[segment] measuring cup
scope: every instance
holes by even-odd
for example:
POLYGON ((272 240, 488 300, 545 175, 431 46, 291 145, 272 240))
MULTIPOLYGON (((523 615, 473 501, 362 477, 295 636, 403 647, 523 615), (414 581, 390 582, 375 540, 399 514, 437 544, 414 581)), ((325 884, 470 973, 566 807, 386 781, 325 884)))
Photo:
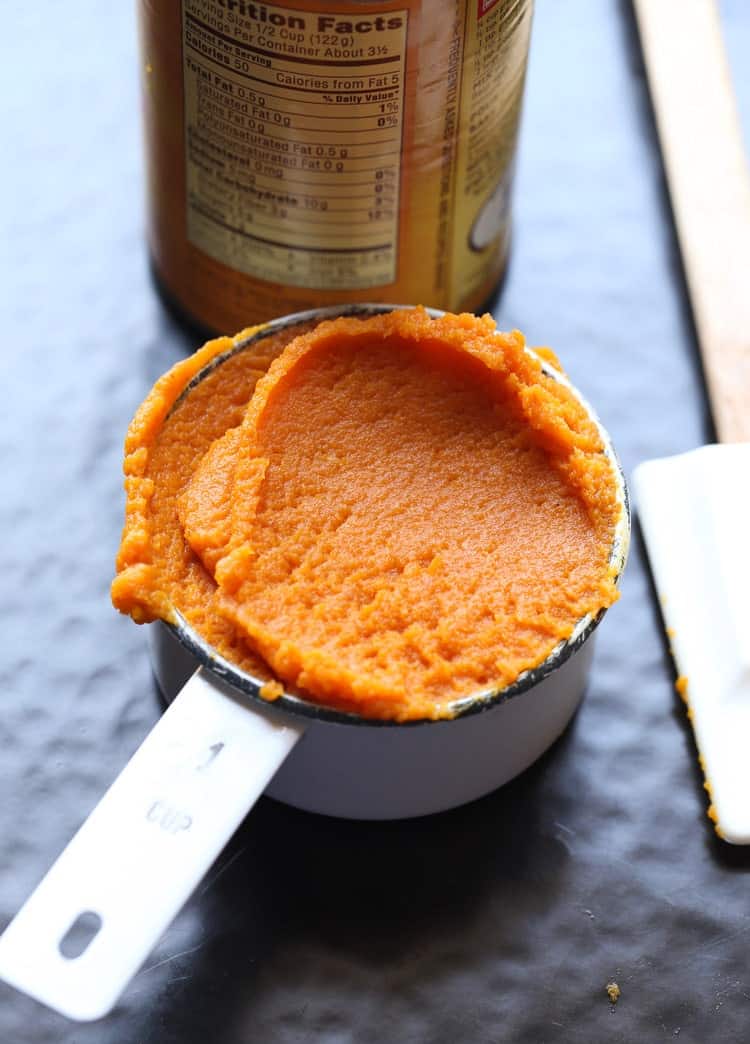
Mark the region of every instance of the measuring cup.
MULTIPOLYGON (((71 1018, 88 1021, 105 1015, 262 792, 309 812, 363 819, 414 817, 455 807, 500 787, 535 761, 562 732, 582 698, 601 614, 582 617, 572 633, 540 664, 501 690, 490 689, 456 701, 451 720, 398 722, 369 719, 327 708, 286 693, 270 705, 258 695, 262 682, 226 661, 177 613, 174 622, 151 624, 149 640, 155 675, 171 705, 0 938, 0 978, 71 1018)), ((189 384, 183 396, 226 359, 281 331, 293 332, 325 318, 393 310, 391 305, 363 305, 300 313, 267 324, 209 363, 189 384)), ((544 362, 545 373, 571 388, 598 426, 624 509, 612 541, 610 560, 618 576, 624 566, 629 540, 629 512, 624 478, 607 435, 584 400, 563 375, 544 362)))

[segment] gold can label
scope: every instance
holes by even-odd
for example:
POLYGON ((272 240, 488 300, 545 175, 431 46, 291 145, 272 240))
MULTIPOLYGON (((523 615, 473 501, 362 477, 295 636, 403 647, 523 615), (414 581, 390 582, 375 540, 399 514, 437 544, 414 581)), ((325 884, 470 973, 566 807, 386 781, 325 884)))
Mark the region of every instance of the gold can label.
POLYGON ((158 6, 144 1, 141 10, 145 72, 145 107, 150 179, 152 251, 160 277, 185 310, 209 327, 228 330, 298 309, 359 300, 420 303, 454 310, 479 306, 501 274, 507 250, 510 190, 531 19, 530 0, 409 0, 375 3, 251 3, 246 0, 163 0, 158 6))

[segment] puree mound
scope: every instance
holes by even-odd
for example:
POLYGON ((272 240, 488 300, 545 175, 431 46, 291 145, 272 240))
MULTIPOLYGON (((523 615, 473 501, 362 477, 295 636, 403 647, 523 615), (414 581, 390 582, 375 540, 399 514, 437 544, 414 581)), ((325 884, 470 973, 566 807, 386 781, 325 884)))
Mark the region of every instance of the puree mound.
MULTIPOLYGON (((462 315, 432 319, 420 308, 362 320, 346 318, 324 323, 290 342, 258 382, 241 419, 234 416, 200 455, 192 448, 190 465, 174 483, 165 458, 154 478, 169 485, 171 540, 177 535, 190 570, 200 569, 207 601, 196 608, 191 593, 173 584, 168 598, 226 655, 243 665, 259 659, 290 689, 321 703, 371 717, 401 720, 450 716, 453 700, 508 685, 523 671, 541 663, 583 616, 609 606, 617 597, 610 557, 615 527, 622 510, 613 470, 594 423, 566 386, 544 373, 537 355, 525 349, 521 334, 497 334, 491 319, 462 315)), ((136 616, 165 615, 162 606, 144 590, 134 601, 125 582, 114 592, 115 604, 136 616)), ((151 565, 160 554, 155 533, 151 541, 151 565)))
POLYGON ((124 467, 126 496, 125 524, 117 559, 117 574, 112 585, 112 604, 140 624, 158 619, 170 621, 176 609, 216 650, 243 669, 266 680, 273 678, 267 664, 252 650, 218 609, 216 584, 186 542, 177 513, 177 502, 211 443, 229 429, 240 424, 257 382, 294 335, 285 329, 252 343, 241 351, 234 350, 260 328, 248 328, 232 338, 222 337, 210 341, 190 357, 180 361, 158 380, 132 420, 125 441, 124 467), (189 387, 200 372, 208 373, 196 385, 189 387))

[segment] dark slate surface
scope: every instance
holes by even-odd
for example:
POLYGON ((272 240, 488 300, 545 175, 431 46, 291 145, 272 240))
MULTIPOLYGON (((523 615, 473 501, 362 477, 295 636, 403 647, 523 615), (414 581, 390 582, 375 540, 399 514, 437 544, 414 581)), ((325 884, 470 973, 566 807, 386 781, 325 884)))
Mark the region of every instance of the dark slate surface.
MULTIPOLYGON (((307 1042, 651 1042, 744 1044, 750 1037, 748 852, 723 845, 712 833, 690 733, 678 702, 640 543, 636 539, 620 602, 602 628, 588 699, 567 734, 543 760, 504 790, 461 810, 415 822, 374 825, 336 822, 261 801, 135 979, 114 1014, 95 1025, 76 1026, 0 984, 1 1044, 225 1044, 307 1042), (613 1009, 604 988, 614 978, 623 992, 613 1009)), ((141 631, 110 610, 108 588, 122 514, 120 447, 129 416, 155 377, 196 342, 165 313, 150 283, 144 243, 133 5, 78 0, 72 5, 12 5, 0 33, 2 92, 2 389, 0 452, 3 585, 0 660, 0 927, 8 921, 160 713, 141 631)), ((553 345, 611 430, 628 473, 641 458, 691 448, 711 435, 630 5, 599 0, 538 0, 518 183, 512 270, 495 311, 501 324, 553 345)), ((750 8, 741 0, 722 4, 740 96, 750 108, 750 8)))

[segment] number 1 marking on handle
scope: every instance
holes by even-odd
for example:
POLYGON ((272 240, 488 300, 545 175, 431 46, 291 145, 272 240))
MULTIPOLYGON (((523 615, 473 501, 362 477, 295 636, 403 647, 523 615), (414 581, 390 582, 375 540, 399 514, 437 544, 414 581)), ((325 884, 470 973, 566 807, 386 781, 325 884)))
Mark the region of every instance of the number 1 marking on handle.
POLYGON ((218 742, 210 745, 208 755, 205 761, 197 766, 197 771, 202 771, 209 767, 209 766, 218 756, 223 749, 225 745, 223 742, 218 742))

